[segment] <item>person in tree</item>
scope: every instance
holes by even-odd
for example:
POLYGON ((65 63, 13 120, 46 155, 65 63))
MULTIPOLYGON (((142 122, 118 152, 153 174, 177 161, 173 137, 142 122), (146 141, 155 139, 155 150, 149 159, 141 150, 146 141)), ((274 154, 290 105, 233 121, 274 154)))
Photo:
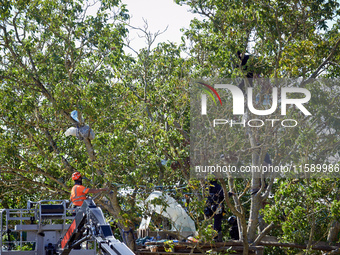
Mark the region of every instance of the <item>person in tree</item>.
POLYGON ((73 204, 75 206, 80 207, 83 203, 83 202, 86 198, 87 193, 91 193, 95 194, 104 191, 108 191, 108 188, 94 189, 87 188, 82 185, 82 177, 80 173, 81 172, 76 172, 72 174, 72 180, 74 180, 75 184, 72 189, 71 191, 71 195, 70 200, 73 204))
MULTIPOLYGON (((241 51, 237 51, 237 55, 238 57, 241 61, 241 67, 243 71, 246 71, 246 77, 248 81, 249 86, 253 86, 253 82, 252 80, 254 76, 254 72, 248 68, 248 67, 247 63, 250 57, 250 55, 244 54, 241 53, 241 51)), ((241 82, 238 86, 244 93, 245 91, 245 82, 243 78, 241 82)), ((239 65, 236 66, 239 67, 239 65)))
POLYGON ((239 234, 237 220, 236 216, 233 215, 228 218, 228 223, 230 226, 229 233, 232 240, 239 240, 239 234))
POLYGON ((217 181, 218 180, 214 179, 210 181, 209 186, 209 194, 207 198, 205 213, 205 215, 209 217, 213 216, 214 220, 214 230, 216 230, 218 234, 216 238, 214 239, 218 242, 222 242, 222 222, 225 211, 223 203, 225 196, 224 198, 224 193, 222 188, 220 184, 219 185, 217 181))

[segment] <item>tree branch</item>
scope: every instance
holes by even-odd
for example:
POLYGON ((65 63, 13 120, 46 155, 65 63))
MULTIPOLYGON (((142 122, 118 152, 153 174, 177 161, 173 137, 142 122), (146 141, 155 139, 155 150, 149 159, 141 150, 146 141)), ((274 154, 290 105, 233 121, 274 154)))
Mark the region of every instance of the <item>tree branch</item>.
POLYGON ((332 58, 336 52, 338 45, 339 47, 340 42, 340 38, 339 38, 334 46, 331 51, 329 55, 320 65, 313 73, 309 78, 301 83, 301 85, 305 85, 309 83, 318 76, 319 72, 332 58))
POLYGON ((253 246, 257 246, 261 241, 266 234, 272 229, 276 226, 275 225, 274 222, 271 222, 266 228, 265 227, 261 233, 260 233, 252 244, 253 246))
POLYGON ((24 158, 19 155, 16 155, 17 158, 24 162, 31 167, 37 170, 36 171, 36 172, 46 177, 59 184, 64 189, 69 191, 69 187, 67 186, 63 183, 57 179, 53 176, 47 173, 47 172, 40 168, 29 162, 24 158))

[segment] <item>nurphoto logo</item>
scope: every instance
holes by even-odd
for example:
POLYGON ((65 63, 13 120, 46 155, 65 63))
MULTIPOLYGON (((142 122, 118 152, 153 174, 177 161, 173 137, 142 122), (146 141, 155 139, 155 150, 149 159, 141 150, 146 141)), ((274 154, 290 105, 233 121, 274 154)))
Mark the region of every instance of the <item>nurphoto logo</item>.
MULTIPOLYGON (((200 82, 196 82, 205 87, 199 87, 203 92, 201 95, 201 115, 207 115, 207 94, 214 102, 216 108, 217 104, 214 95, 218 98, 221 106, 223 106, 221 97, 220 96, 216 89, 222 89, 227 92, 231 93, 233 105, 232 108, 233 115, 245 115, 245 99, 247 102, 247 108, 251 114, 259 116, 267 116, 273 114, 278 108, 281 108, 281 116, 287 116, 287 106, 290 105, 294 106, 306 116, 310 116, 311 114, 304 105, 308 103, 311 98, 311 94, 309 90, 305 88, 293 87, 282 87, 280 91, 281 96, 279 100, 278 87, 272 87, 270 96, 267 90, 266 93, 267 105, 270 100, 272 106, 268 109, 258 109, 254 106, 254 90, 251 86, 247 88, 246 99, 242 90, 237 86, 229 84, 215 84, 214 87, 206 83, 200 82), (291 98, 288 96, 293 94, 303 96, 300 98, 291 98), (280 106, 277 105, 280 101, 280 106)), ((267 119, 263 120, 259 119, 251 119, 247 120, 243 119, 240 123, 232 119, 216 118, 212 121, 213 126, 229 124, 232 127, 237 125, 253 127, 261 127, 268 123, 273 127, 278 121, 284 127, 294 127, 298 125, 298 122, 294 119, 267 119)), ((255 104, 258 104, 258 100, 255 100, 255 104)), ((255 98, 259 98, 257 94, 255 98)))
MULTIPOLYGON (((303 88, 291 88, 287 87, 285 88, 281 88, 281 115, 286 115, 287 104, 295 105, 305 116, 312 114, 305 108, 303 104, 308 103, 311 97, 311 93, 307 89, 303 88), (300 93, 306 96, 303 98, 288 98, 287 95, 289 93, 300 93)), ((245 102, 244 95, 241 89, 234 85, 226 84, 216 84, 214 87, 217 89, 227 89, 231 92, 233 100, 233 115, 242 115, 245 113, 244 100, 245 102)), ((255 109, 253 102, 253 88, 249 87, 247 90, 247 103, 249 111, 254 114, 263 116, 273 114, 277 108, 278 102, 278 89, 274 87, 272 90, 272 105, 270 109, 262 110, 255 109)), ((202 93, 201 98, 201 115, 207 115, 207 95, 202 93)), ((221 105, 223 105, 219 95, 214 88, 209 85, 200 82, 200 84, 207 86, 213 91, 220 101, 221 105)), ((214 97, 209 93, 212 98, 214 97)))
POLYGON ((224 79, 212 78, 191 82, 190 90, 190 174, 196 178, 205 178, 210 175, 220 178, 228 177, 239 178, 280 178, 316 178, 324 176, 338 178, 340 172, 339 131, 340 120, 339 87, 340 79, 317 79, 307 82, 302 78, 282 78, 224 79))

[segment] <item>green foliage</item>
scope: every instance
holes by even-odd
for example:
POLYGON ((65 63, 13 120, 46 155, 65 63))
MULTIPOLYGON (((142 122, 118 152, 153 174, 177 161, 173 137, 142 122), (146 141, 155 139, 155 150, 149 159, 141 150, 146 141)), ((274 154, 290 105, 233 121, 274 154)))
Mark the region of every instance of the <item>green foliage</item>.
MULTIPOLYGON (((92 1, 72 0, 17 0, 5 0, 0 7, 0 199, 2 208, 23 208, 28 200, 68 198, 72 183, 70 176, 76 169, 89 178, 84 184, 93 187, 108 185, 114 193, 107 194, 108 203, 102 205, 107 209, 118 228, 133 228, 139 224, 143 210, 136 205, 136 201, 145 199, 156 186, 170 187, 173 196, 186 210, 195 221, 201 240, 212 241, 215 233, 211 226, 213 221, 204 217, 206 190, 203 182, 190 178, 189 137, 190 125, 189 80, 200 78, 235 78, 246 75, 236 54, 238 50, 252 54, 247 67, 258 76, 281 78, 300 77, 304 78, 321 76, 327 78, 339 77, 339 50, 334 48, 339 41, 339 3, 335 1, 279 1, 175 0, 179 4, 189 6, 193 12, 201 14, 204 18, 192 20, 190 28, 183 31, 183 45, 178 46, 171 42, 152 45, 152 40, 134 56, 125 55, 123 42, 128 33, 125 23, 129 16, 126 6, 115 0, 101 0, 96 15, 86 15, 86 7, 92 1), (95 140, 82 139, 72 136, 64 137, 67 128, 88 125, 95 133, 95 140), (133 188, 132 195, 118 196, 118 189, 133 188), (74 109, 78 111, 79 123, 69 116, 74 109), (190 57, 182 58, 184 51, 190 52, 190 57)), ((273 186, 273 198, 269 198, 262 212, 267 222, 274 222, 277 228, 271 232, 282 241, 302 243, 310 238, 312 227, 317 230, 312 237, 313 241, 326 240, 331 221, 339 219, 338 179, 299 179, 297 175, 295 179, 278 179, 273 186)), ((302 115, 289 108, 292 117, 301 119, 299 127, 292 129, 252 130, 276 163, 301 165, 312 162, 320 162, 339 151, 338 88, 332 84, 315 82, 305 85, 313 96, 308 106, 313 115, 309 120, 302 119, 302 115), (321 133, 326 128, 330 133, 321 133)), ((228 154, 239 157, 238 165, 252 163, 253 153, 248 134, 236 128, 225 135, 230 138, 225 145, 228 154)), ((250 217, 252 195, 246 192, 240 199, 246 220, 250 217)), ((232 188, 239 195, 251 183, 250 179, 232 181, 232 188)), ((230 95, 225 95, 226 105, 231 104, 230 95)), ((224 224, 223 231, 227 236, 228 226, 224 224)), ((226 117, 231 117, 230 112, 225 111, 226 117)), ((233 214, 228 208, 227 215, 233 214)))
POLYGON ((338 19, 339 2, 335 1, 321 1, 317 3, 305 1, 297 4, 293 1, 235 1, 220 0, 214 1, 177 0, 176 2, 182 5, 188 5, 194 13, 200 13, 205 19, 191 21, 191 28, 185 31, 185 36, 193 45, 191 51, 198 63, 195 69, 198 75, 205 77, 211 75, 221 77, 232 77, 239 61, 236 56, 237 49, 243 52, 248 51, 257 57, 253 66, 255 73, 265 77, 295 77, 300 76, 307 77, 320 65, 320 61, 328 55, 338 37, 336 34, 338 30, 337 25, 331 28, 331 20, 338 19))
POLYGON ((1 206, 5 208, 25 208, 27 200, 54 199, 68 199, 70 189, 73 183, 70 177, 73 171, 79 171, 91 181, 84 180, 84 185, 92 188, 108 185, 114 192, 108 195, 109 202, 103 205, 116 221, 118 228, 138 227, 142 211, 136 204, 136 199, 144 200, 156 185, 172 186, 178 182, 183 183, 189 178, 188 141, 189 122, 188 87, 190 64, 180 56, 182 49, 171 43, 162 43, 152 50, 141 50, 136 59, 123 53, 123 38, 128 34, 124 23, 128 17, 126 6, 120 5, 120 1, 101 1, 96 14, 87 16, 85 12, 91 1, 47 1, 9 1, 1 21, 0 34, 1 52, 0 83, 0 143, 2 150, 0 156, 1 206), (65 137, 64 132, 71 127, 79 127, 87 124, 95 133, 95 140, 82 139, 72 136, 65 137), (118 189, 136 187, 131 196, 118 196, 118 189), (72 119, 69 114, 76 109, 79 123, 72 119))
POLYGON ((333 210, 327 200, 334 200, 333 205, 337 204, 335 195, 338 191, 338 186, 333 179, 313 179, 289 180, 281 179, 277 188, 274 190, 275 194, 274 200, 269 207, 269 204, 264 211, 266 221, 269 222, 273 221, 277 224, 281 226, 282 233, 280 235, 280 240, 287 242, 304 243, 309 237, 313 223, 317 231, 314 235, 315 240, 322 240, 326 238, 328 233, 328 226, 334 218, 330 214, 333 210))
MULTIPOLYGON (((302 2, 286 1, 238 1, 216 0, 207 1, 177 0, 177 4, 189 6, 192 12, 201 14, 203 18, 193 20, 189 29, 184 30, 184 36, 192 57, 193 66, 192 77, 214 80, 223 80, 245 76, 246 72, 239 69, 240 61, 236 55, 237 50, 251 55, 249 65, 256 76, 268 78, 286 78, 299 77, 305 80, 309 78, 323 77, 335 79, 333 85, 329 83, 316 82, 305 85, 313 96, 308 106, 313 116, 308 120, 301 118, 298 112, 288 111, 287 116, 300 120, 298 127, 291 129, 276 128, 248 129, 245 133, 240 129, 226 130, 226 140, 223 144, 225 149, 223 153, 231 158, 236 157, 236 165, 257 165, 254 149, 251 153, 248 148, 253 147, 250 134, 254 134, 257 143, 261 144, 262 149, 268 151, 275 165, 301 165, 315 163, 329 163, 328 158, 339 153, 338 138, 335 134, 340 127, 338 121, 334 116, 339 114, 337 99, 339 93, 336 79, 339 75, 339 3, 335 1, 302 2)), ((275 196, 266 200, 266 207, 259 212, 265 215, 265 219, 268 224, 273 222, 276 227, 271 234, 286 242, 326 241, 331 222, 338 217, 337 179, 298 179, 306 177, 298 175, 290 179, 276 179, 271 192, 275 196)), ((256 214, 249 205, 257 202, 253 196, 247 201, 244 195, 239 203, 244 205, 243 213, 247 221, 248 231, 256 214)), ((247 183, 236 180, 229 189, 233 188, 237 194, 242 193, 247 183)), ((234 118, 228 110, 217 108, 215 110, 223 113, 226 119, 234 118)), ((231 108, 231 96, 222 94, 227 109, 231 108)), ((261 82, 254 85, 255 93, 263 93, 261 82)), ((255 236, 248 236, 248 239, 254 240, 255 236)), ((276 115, 275 119, 283 117, 276 115)))
MULTIPOLYGON (((103 96, 94 92, 102 87, 110 88, 102 83, 111 74, 107 70, 108 66, 119 63, 121 57, 122 39, 126 30, 121 24, 113 25, 108 14, 109 8, 117 8, 118 2, 110 1, 103 2, 96 16, 85 16, 86 1, 68 1, 8 1, 8 15, 3 17, 0 41, 4 47, 1 48, 1 86, 0 124, 3 129, 0 142, 5 153, 0 154, 1 163, 3 167, 1 180, 5 189, 18 182, 24 182, 17 188, 24 189, 26 184, 45 198, 49 195, 55 198, 68 197, 70 175, 74 169, 81 169, 85 172, 92 170, 86 163, 87 159, 84 148, 81 143, 73 138, 63 138, 63 133, 72 124, 65 122, 64 116, 73 110, 77 110, 82 113, 86 123, 92 123, 93 129, 97 127, 93 120, 99 117, 103 104, 109 105, 110 95, 115 94, 112 89, 103 96)), ((113 20, 118 22, 122 18, 114 15, 113 20)))
POLYGON ((331 213, 331 217, 338 221, 340 220, 340 214, 339 216, 340 209, 339 211, 340 207, 340 201, 334 200, 333 201, 330 209, 331 213))
POLYGON ((172 240, 167 240, 169 241, 164 242, 164 248, 166 252, 173 252, 173 248, 174 250, 175 245, 172 240))

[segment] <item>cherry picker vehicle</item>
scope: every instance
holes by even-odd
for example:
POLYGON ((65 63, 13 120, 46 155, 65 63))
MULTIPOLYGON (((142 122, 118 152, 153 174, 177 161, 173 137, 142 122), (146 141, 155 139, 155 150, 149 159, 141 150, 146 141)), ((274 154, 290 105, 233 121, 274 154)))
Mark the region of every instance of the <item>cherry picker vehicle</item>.
POLYGON ((79 209, 67 208, 67 201, 63 200, 47 200, 36 202, 28 202, 27 209, 8 209, 0 210, 0 232, 1 236, 0 241, 0 254, 7 255, 85 255, 94 255, 98 254, 111 255, 132 255, 134 254, 125 244, 114 238, 110 226, 105 219, 101 209, 95 205, 92 199, 88 198, 79 209))

